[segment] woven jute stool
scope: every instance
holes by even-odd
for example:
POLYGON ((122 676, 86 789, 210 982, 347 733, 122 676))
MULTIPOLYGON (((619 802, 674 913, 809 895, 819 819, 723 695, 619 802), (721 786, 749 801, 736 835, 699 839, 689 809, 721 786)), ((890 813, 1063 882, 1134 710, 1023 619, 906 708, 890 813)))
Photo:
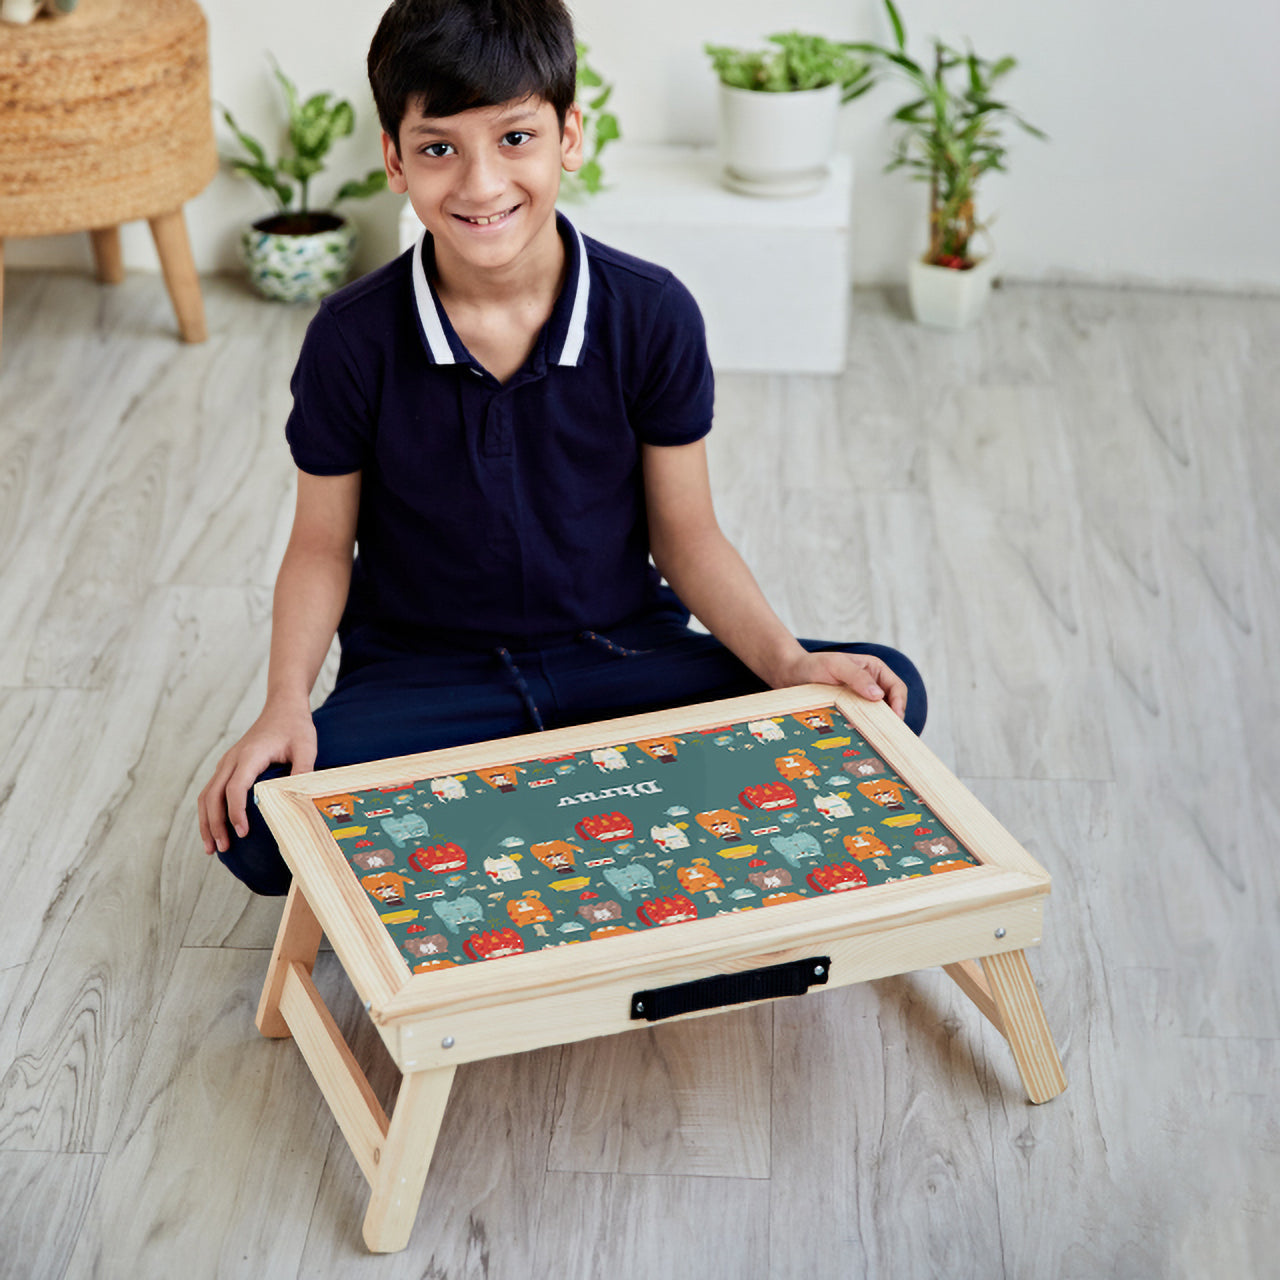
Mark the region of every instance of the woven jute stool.
POLYGON ((3 237, 27 237, 89 230, 99 279, 110 284, 124 278, 118 226, 126 221, 148 220, 183 340, 200 343, 206 336, 203 302, 183 215, 183 204, 202 190, 214 176, 218 162, 212 123, 205 17, 194 0, 82 0, 74 13, 55 19, 39 19, 26 26, 0 26, 0 310, 3 304, 3 237))

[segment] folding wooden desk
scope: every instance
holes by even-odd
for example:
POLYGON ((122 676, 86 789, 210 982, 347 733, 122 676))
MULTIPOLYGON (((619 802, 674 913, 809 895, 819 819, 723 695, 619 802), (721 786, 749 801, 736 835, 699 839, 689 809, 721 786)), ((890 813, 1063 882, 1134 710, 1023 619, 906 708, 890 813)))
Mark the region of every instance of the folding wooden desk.
POLYGON ((1048 875, 889 709, 830 686, 809 686, 259 783, 256 797, 294 875, 257 1016, 263 1035, 295 1038, 372 1189, 363 1235, 372 1251, 394 1251, 407 1245, 456 1067, 460 1063, 629 1030, 666 1017, 697 1017, 729 1007, 941 965, 1007 1039, 1030 1100, 1043 1103, 1063 1090, 1066 1080, 1023 952, 1039 942, 1048 875), (310 978, 322 932, 327 936, 403 1076, 393 1113, 386 1116, 310 978))

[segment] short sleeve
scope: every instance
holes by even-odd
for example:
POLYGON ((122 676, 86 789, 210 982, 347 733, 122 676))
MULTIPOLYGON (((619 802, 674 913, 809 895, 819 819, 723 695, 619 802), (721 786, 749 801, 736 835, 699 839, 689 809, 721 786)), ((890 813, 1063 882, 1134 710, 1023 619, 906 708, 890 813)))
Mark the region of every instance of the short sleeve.
POLYGON ((337 319, 323 304, 309 325, 291 381, 293 404, 286 426, 286 436, 296 465, 304 472, 317 475, 341 475, 364 469, 372 448, 374 419, 357 360, 342 334, 337 319))
POLYGON ((682 445, 704 437, 711 430, 714 402, 714 378, 706 346, 705 329, 700 310, 687 288, 676 277, 668 275, 658 294, 655 307, 648 319, 648 332, 639 392, 631 408, 631 423, 641 442, 659 445, 682 445))

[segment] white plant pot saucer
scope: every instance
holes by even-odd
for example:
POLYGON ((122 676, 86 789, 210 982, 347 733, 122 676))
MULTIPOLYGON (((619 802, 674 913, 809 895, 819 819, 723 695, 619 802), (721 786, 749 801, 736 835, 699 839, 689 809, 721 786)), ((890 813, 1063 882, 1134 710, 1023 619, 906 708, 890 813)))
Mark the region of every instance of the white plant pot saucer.
POLYGON ((745 177, 725 166, 721 174, 723 185, 731 191, 752 196, 792 198, 814 194, 822 189, 831 173, 827 165, 807 172, 790 174, 773 180, 764 180, 745 177))

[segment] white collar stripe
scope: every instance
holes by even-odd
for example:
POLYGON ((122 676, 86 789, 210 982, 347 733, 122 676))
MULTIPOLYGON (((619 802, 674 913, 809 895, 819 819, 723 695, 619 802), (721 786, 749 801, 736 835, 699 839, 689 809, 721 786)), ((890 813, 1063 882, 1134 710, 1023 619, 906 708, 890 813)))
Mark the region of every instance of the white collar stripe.
POLYGON ((564 344, 556 364, 574 366, 580 362, 586 334, 586 326, 589 298, 589 273, 586 247, 582 236, 576 227, 572 227, 578 245, 578 273, 573 307, 564 344))
POLYGON ((424 228, 415 246, 412 271, 414 293, 421 323, 434 362, 438 364, 455 364, 456 360, 444 331, 437 309, 434 294, 426 277, 423 260, 424 244, 427 232, 424 228))

